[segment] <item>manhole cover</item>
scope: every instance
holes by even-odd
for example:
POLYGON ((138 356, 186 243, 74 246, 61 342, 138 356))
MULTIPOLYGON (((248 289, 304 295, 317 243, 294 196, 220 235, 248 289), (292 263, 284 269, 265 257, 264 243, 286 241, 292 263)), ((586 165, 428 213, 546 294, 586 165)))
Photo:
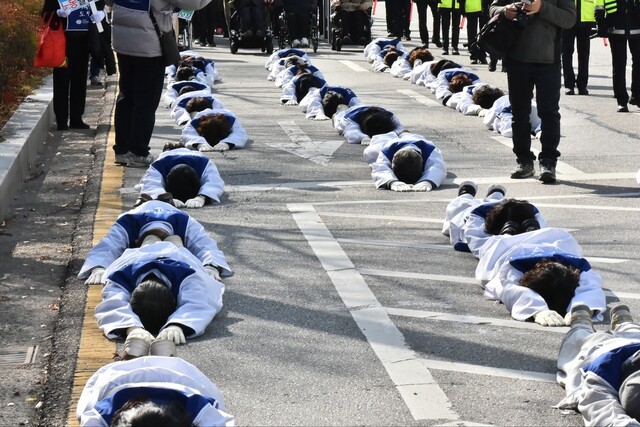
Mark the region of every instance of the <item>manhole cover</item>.
POLYGON ((0 367, 7 367, 17 365, 30 364, 34 363, 37 355, 38 346, 33 346, 25 348, 10 348, 0 349, 0 367))

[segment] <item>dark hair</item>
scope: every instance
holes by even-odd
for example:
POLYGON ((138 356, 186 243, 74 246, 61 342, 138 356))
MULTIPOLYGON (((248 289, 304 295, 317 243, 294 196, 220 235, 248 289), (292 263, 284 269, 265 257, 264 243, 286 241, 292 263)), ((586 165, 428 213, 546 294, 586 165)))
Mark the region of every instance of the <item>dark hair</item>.
POLYGON ((185 146, 184 142, 167 142, 163 147, 163 152, 181 148, 185 148, 185 146))
POLYGON ((435 63, 431 64, 430 69, 432 75, 436 76, 443 70, 460 67, 459 66, 459 65, 449 60, 442 59, 435 63))
POLYGON ((186 85, 182 87, 178 93, 179 96, 184 94, 187 93, 199 90, 198 88, 192 85, 186 85))
POLYGON ((213 105, 213 101, 209 98, 203 97, 196 97, 189 99, 185 106, 185 111, 189 113, 202 111, 206 109, 211 109, 213 105))
POLYGON ((401 181, 408 184, 415 184, 422 175, 423 169, 423 158, 420 152, 417 151, 410 147, 404 147, 395 153, 392 160, 392 169, 396 177, 401 181))
POLYGON ((311 74, 307 72, 303 72, 305 73, 300 74, 296 84, 295 89, 296 99, 299 101, 303 99, 307 94, 311 87, 321 87, 323 84, 320 79, 311 74))
POLYGON ((167 284, 160 280, 157 276, 150 274, 133 290, 130 300, 131 309, 139 318, 145 329, 155 336, 156 336, 167 321, 170 315, 176 310, 177 306, 176 298, 167 284))
POLYGON ((383 59, 383 62, 386 66, 391 67, 393 63, 397 60, 400 55, 395 49, 386 53, 383 59))
POLYGON ((175 77, 175 81, 186 81, 191 79, 191 78, 196 76, 196 69, 190 66, 185 66, 183 67, 179 67, 176 72, 175 77))
POLYGON ((332 117, 336 112, 339 105, 343 104, 348 105, 346 100, 343 95, 339 93, 334 91, 328 90, 321 101, 323 107, 324 113, 327 117, 332 117))
POLYGON ((415 47, 410 53, 408 57, 408 61, 411 65, 413 67, 416 60, 421 60, 424 64, 424 62, 433 61, 434 58, 429 49, 421 47, 415 47))
POLYGON ((145 397, 137 396, 127 402, 120 408, 115 413, 111 422, 110 427, 153 427, 157 426, 178 427, 195 427, 192 421, 192 416, 183 405, 177 402, 172 402, 158 403, 150 401, 145 397))
POLYGON ((196 129, 199 134, 204 137, 208 144, 213 147, 223 139, 230 135, 232 130, 232 126, 225 114, 217 113, 215 114, 207 114, 200 117, 198 125, 196 129))
POLYGON ((305 62, 304 61, 300 61, 301 59, 298 55, 294 54, 293 55, 283 58, 285 67, 288 67, 301 64, 305 62))
POLYGON ((379 107, 370 107, 359 114, 357 118, 361 131, 371 138, 375 135, 387 133, 395 130, 396 126, 393 120, 393 115, 391 112, 379 107))
POLYGON ((171 168, 165 179, 165 190, 171 193, 174 199, 177 199, 184 202, 197 196, 199 193, 201 182, 200 178, 196 172, 192 167, 185 164, 178 164, 171 168))
POLYGON ((474 104, 478 105, 484 109, 490 109, 493 105, 496 100, 503 96, 504 96, 504 92, 499 88, 488 85, 483 85, 475 90, 472 96, 472 100, 474 104))
POLYGON ((565 315, 571 300, 575 294, 575 289, 579 286, 580 270, 573 266, 560 262, 548 259, 543 259, 537 263, 520 278, 519 284, 536 292, 545 300, 549 309, 555 311, 561 315, 565 315))
POLYGON ((469 76, 465 73, 461 73, 454 75, 449 83, 449 88, 452 93, 456 93, 461 92, 464 87, 472 84, 473 82, 469 76))
POLYGON ((526 200, 508 199, 504 199, 489 210, 486 216, 485 225, 485 230, 489 233, 495 235, 500 234, 501 229, 507 221, 514 221, 520 224, 525 220, 531 218, 535 218, 535 207, 526 200))

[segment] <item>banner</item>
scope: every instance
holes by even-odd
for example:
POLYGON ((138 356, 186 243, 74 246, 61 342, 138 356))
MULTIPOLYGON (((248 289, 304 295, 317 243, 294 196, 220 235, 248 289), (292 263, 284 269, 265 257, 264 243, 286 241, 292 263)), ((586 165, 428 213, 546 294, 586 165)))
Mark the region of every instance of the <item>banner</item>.
POLYGON ((91 12, 89 8, 81 8, 75 10, 71 12, 67 19, 67 31, 88 31, 91 23, 91 19, 90 18, 91 12))
POLYGON ((64 9, 71 11, 75 11, 75 10, 87 7, 91 2, 96 0, 58 0, 58 2, 61 8, 64 9))
POLYGON ((179 19, 182 19, 186 21, 191 21, 193 16, 194 12, 193 10, 180 10, 177 14, 179 19))

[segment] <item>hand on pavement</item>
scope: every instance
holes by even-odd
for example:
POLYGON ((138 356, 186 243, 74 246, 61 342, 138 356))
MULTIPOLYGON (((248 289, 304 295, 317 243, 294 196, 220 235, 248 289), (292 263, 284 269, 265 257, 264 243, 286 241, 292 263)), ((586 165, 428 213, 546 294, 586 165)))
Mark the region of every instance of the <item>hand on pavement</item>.
POLYGON ((158 336, 158 340, 162 340, 164 339, 172 341, 177 345, 181 345, 186 343, 186 339, 183 331, 181 327, 176 325, 170 325, 159 332, 158 336))

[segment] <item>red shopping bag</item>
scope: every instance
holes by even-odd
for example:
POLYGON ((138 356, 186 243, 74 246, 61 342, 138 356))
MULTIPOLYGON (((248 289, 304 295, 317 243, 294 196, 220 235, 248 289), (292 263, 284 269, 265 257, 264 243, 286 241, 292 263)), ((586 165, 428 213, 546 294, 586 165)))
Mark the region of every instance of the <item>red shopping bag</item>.
POLYGON ((54 12, 53 12, 47 21, 43 16, 41 23, 38 41, 38 49, 34 61, 34 67, 53 67, 55 68, 67 66, 66 59, 66 41, 64 29, 61 22, 56 22, 51 24, 54 12))

